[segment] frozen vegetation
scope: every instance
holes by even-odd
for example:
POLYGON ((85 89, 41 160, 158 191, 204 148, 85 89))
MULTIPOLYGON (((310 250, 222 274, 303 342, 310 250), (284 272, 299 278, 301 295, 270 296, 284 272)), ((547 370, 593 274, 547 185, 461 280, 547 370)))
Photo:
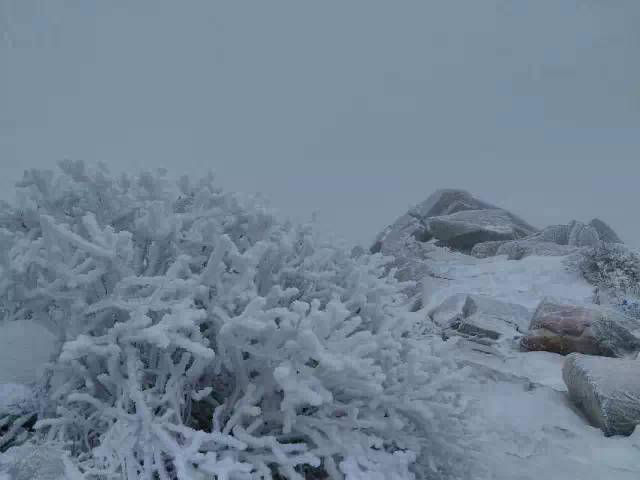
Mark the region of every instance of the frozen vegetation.
MULTIPOLYGON (((561 354, 551 351, 523 351, 521 343, 541 302, 554 302, 579 309, 612 308, 635 336, 638 255, 622 245, 614 231, 600 220, 538 230, 512 214, 455 189, 438 192, 381 233, 370 253, 346 250, 325 241, 309 226, 282 222, 257 201, 218 190, 210 177, 171 185, 160 173, 114 178, 101 168, 89 169, 81 163, 63 162, 57 172, 28 171, 18 186, 18 202, 0 206, 0 480, 258 480, 433 480, 640 479, 640 435, 626 424, 625 436, 606 436, 569 394, 566 384, 579 384, 584 398, 598 397, 600 385, 574 377, 561 354)), ((616 372, 615 362, 625 362, 625 382, 640 382, 634 369, 635 353, 624 351, 625 359, 610 358, 604 371, 598 356, 589 370, 616 372)), ((543 332, 565 345, 566 330, 553 326, 543 332)), ((627 388, 609 378, 616 399, 623 399, 627 388)), ((591 334, 589 316, 581 316, 583 335, 591 334)), ((592 418, 602 413, 596 400, 592 418)))

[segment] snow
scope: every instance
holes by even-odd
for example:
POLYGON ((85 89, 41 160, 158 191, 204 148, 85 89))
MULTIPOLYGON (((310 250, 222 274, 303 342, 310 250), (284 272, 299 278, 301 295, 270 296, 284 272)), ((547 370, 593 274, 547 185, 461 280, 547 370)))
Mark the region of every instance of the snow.
MULTIPOLYGON (((468 439, 479 448, 477 454, 469 457, 475 480, 573 480, 637 480, 640 476, 640 429, 631 437, 605 437, 601 431, 593 426, 571 405, 562 376, 563 356, 547 352, 520 352, 515 342, 502 342, 488 347, 455 336, 447 342, 443 353, 472 368, 472 373, 463 393, 471 399, 472 410, 466 421, 468 439)), ((543 257, 533 256, 517 261, 501 256, 485 259, 479 259, 442 248, 432 250, 429 261, 434 277, 425 278, 424 314, 455 294, 484 294, 502 301, 521 305, 532 311, 543 298, 552 297, 572 304, 589 304, 593 295, 592 287, 577 274, 566 267, 566 257, 543 257)))
POLYGON ((0 384, 0 416, 5 415, 18 415, 25 411, 30 409, 33 404, 34 392, 32 389, 27 386, 20 384, 9 383, 5 384, 0 384))
POLYGON ((454 294, 479 294, 491 296, 498 300, 521 305, 533 311, 543 297, 550 297, 571 303, 588 304, 593 295, 593 287, 575 273, 565 268, 565 257, 543 257, 533 256, 518 260, 508 260, 506 256, 500 256, 481 259, 443 249, 438 249, 432 253, 430 260, 433 273, 439 277, 435 291, 425 292, 429 300, 427 307, 432 308, 454 294))
POLYGON ((56 350, 56 337, 46 328, 33 320, 20 320, 22 321, 0 322, 0 385, 8 383, 27 384, 35 382, 41 369, 52 357, 56 350))

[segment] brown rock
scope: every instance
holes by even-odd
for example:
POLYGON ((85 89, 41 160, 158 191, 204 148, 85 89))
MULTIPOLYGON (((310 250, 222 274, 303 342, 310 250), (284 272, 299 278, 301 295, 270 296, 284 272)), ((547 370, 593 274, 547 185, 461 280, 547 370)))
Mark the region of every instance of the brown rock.
POLYGON ((532 319, 529 333, 522 338, 520 344, 525 350, 540 351, 549 351, 565 355, 574 352, 585 354, 618 357, 637 351, 640 347, 640 340, 631 333, 635 326, 632 320, 620 313, 606 310, 602 308, 560 304, 546 299, 541 302, 532 319))

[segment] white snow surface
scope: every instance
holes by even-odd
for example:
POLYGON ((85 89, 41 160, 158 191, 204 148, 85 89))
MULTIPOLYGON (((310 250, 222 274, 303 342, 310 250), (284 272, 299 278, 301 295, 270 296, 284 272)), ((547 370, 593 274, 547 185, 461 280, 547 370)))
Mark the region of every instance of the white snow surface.
MULTIPOLYGON (((464 388, 472 403, 472 412, 466 420, 470 438, 478 445, 479 460, 474 460, 474 480, 636 480, 640 478, 640 428, 630 437, 605 437, 599 429, 592 427, 570 403, 562 377, 563 356, 546 352, 521 352, 514 341, 500 343, 490 348, 455 336, 445 343, 444 353, 472 366, 472 378, 464 388)), ((425 306, 416 317, 425 321, 426 313, 454 294, 485 294, 506 302, 520 304, 532 311, 543 298, 548 296, 575 304, 590 304, 593 292, 591 286, 575 273, 565 267, 565 257, 532 257, 510 261, 504 256, 481 259, 436 248, 430 255, 432 271, 438 277, 425 279, 425 306)))
POLYGON ((42 368, 54 355, 56 347, 56 338, 49 330, 35 321, 27 320, 0 322, 0 384, 29 384, 36 381, 42 368))
POLYGON ((0 416, 5 415, 18 415, 25 411, 33 409, 35 393, 32 388, 21 384, 8 383, 4 384, 0 384, 0 416))

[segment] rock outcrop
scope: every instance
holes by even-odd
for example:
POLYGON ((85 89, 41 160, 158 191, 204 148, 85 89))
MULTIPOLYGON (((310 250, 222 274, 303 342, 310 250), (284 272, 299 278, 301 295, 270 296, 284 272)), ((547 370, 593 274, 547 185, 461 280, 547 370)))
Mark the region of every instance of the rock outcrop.
POLYGON ((443 216, 432 217, 427 220, 427 230, 431 236, 439 240, 441 244, 454 250, 470 252, 476 244, 489 241, 512 240, 525 237, 529 232, 516 224, 506 211, 498 209, 488 209, 486 210, 469 210, 443 216))
POLYGON ((531 239, 524 239, 522 240, 486 242, 475 245, 470 253, 477 258, 486 258, 499 255, 506 255, 509 260, 520 260, 526 257, 534 255, 541 256, 564 256, 575 252, 576 248, 565 245, 531 239))
POLYGON ((595 218, 588 224, 596 230, 599 236, 600 240, 606 243, 624 243, 617 234, 608 224, 601 220, 597 218, 595 218))
POLYGON ((563 370, 563 378, 567 386, 571 400, 580 409, 593 425, 602 429, 606 436, 619 435, 630 435, 640 422, 640 363, 636 360, 607 358, 576 354, 567 357, 563 370))
POLYGON ((404 215, 378 235, 371 249, 372 252, 381 252, 388 255, 402 255, 408 244, 415 242, 424 242, 434 238, 450 248, 469 251, 477 243, 490 240, 506 240, 520 238, 538 232, 534 227, 512 213, 476 198, 464 190, 446 189, 436 192, 423 202, 413 207, 404 215))
POLYGON ((476 244, 470 253, 478 258, 485 258, 498 255, 507 255, 510 260, 519 260, 531 255, 546 256, 563 256, 587 248, 597 248, 604 244, 623 243, 613 229, 604 222, 598 219, 594 219, 588 224, 576 221, 566 225, 554 225, 546 227, 538 232, 523 239, 512 241, 490 241, 476 244))
POLYGON ((563 354, 578 353, 616 357, 624 356, 640 350, 640 340, 632 333, 637 327, 637 323, 620 312, 606 309, 595 306, 590 307, 560 304, 545 298, 541 303, 532 318, 528 334, 521 339, 520 344, 525 350, 540 351, 548 351, 563 354))

